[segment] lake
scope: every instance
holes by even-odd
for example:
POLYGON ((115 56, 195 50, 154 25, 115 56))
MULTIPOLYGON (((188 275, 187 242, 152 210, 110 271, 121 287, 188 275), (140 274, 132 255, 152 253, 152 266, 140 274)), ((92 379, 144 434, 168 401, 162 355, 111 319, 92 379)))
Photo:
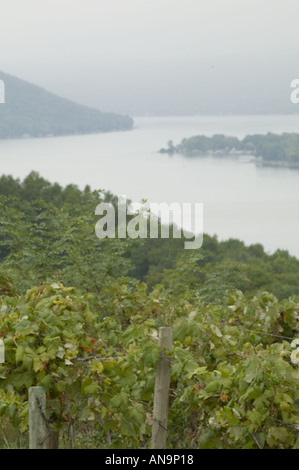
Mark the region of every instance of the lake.
POLYGON ((34 170, 48 180, 65 185, 73 182, 81 188, 88 184, 94 189, 105 189, 119 195, 124 195, 136 202, 144 198, 151 202, 203 202, 204 220, 204 232, 217 235, 220 241, 231 237, 243 240, 246 244, 261 243, 270 254, 279 248, 284 249, 299 258, 299 171, 282 168, 256 167, 254 163, 245 162, 232 158, 216 158, 212 157, 188 158, 178 155, 170 156, 156 152, 170 140, 176 145, 185 137, 201 134, 209 136, 220 133, 241 138, 248 134, 265 133, 299 132, 299 115, 282 116, 201 116, 179 117, 134 117, 135 130, 124 132, 92 135, 0 141, 1 174, 9 174, 22 179, 34 170))

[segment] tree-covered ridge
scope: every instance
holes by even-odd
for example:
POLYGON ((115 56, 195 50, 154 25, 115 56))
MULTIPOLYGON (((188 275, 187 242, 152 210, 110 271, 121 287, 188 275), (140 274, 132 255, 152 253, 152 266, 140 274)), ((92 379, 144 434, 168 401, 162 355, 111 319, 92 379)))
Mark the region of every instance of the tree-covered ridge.
POLYGON ((257 157, 261 157, 263 161, 267 162, 282 163, 293 165, 299 164, 299 134, 293 133, 286 133, 280 134, 269 133, 265 134, 247 135, 244 139, 218 134, 209 137, 202 135, 195 136, 183 139, 180 144, 174 146, 172 141, 169 141, 167 149, 160 149, 160 153, 179 153, 190 156, 195 156, 209 154, 221 155, 234 154, 249 154, 257 157))
POLYGON ((133 123, 132 118, 112 113, 108 113, 81 105, 55 95, 37 86, 7 74, 0 72, 0 79, 5 83, 5 104, 0 105, 0 139, 8 138, 58 136, 76 134, 85 134, 114 131, 127 130, 132 129, 133 123))
MULTIPOLYGON (((184 238, 121 240, 112 265, 107 260, 107 272, 103 268, 106 247, 109 253, 116 240, 100 240, 95 236, 94 229, 98 218, 95 214, 95 208, 101 201, 112 202, 117 210, 117 197, 109 192, 94 191, 87 185, 82 191, 75 185, 62 186, 57 183, 51 183, 33 171, 22 181, 4 175, 0 177, 1 216, 0 223, 1 236, 0 253, 0 261, 5 264, 11 262, 11 257, 23 270, 28 269, 28 273, 22 282, 23 290, 29 288, 35 277, 30 274, 35 268, 32 260, 36 260, 36 271, 39 275, 41 283, 56 280, 50 275, 54 271, 65 284, 72 282, 73 286, 85 285, 89 291, 93 281, 101 286, 102 278, 108 282, 122 264, 122 275, 128 275, 133 279, 145 282, 151 291, 158 284, 171 286, 172 273, 178 263, 185 259, 184 238), (87 262, 74 270, 73 261, 82 257, 87 262), (98 253, 100 249, 102 259, 102 275, 99 271, 98 253)), ((198 271, 189 275, 187 280, 191 286, 197 286, 202 296, 210 301, 217 301, 214 297, 217 291, 217 298, 224 297, 227 290, 237 288, 241 290, 248 296, 253 296, 258 290, 267 290, 282 300, 294 294, 299 295, 299 260, 284 250, 278 250, 269 256, 260 244, 246 246, 242 241, 234 239, 219 242, 216 236, 204 234, 202 247, 198 251, 200 256, 197 261, 198 271)))

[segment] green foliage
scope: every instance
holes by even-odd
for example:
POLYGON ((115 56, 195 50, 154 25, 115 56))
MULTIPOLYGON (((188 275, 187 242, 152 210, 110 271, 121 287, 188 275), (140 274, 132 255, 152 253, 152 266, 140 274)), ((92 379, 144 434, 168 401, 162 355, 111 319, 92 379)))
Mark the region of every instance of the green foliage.
MULTIPOLYGON (((186 435, 178 437, 174 431, 172 443, 174 447, 184 440, 186 448, 298 448, 299 427, 298 394, 297 385, 299 377, 298 369, 290 362, 292 348, 290 342, 279 336, 281 306, 274 297, 265 293, 249 303, 240 293, 229 300, 234 303, 227 308, 215 306, 200 307, 189 313, 188 317, 174 323, 174 329, 176 361, 173 365, 172 371, 177 390, 173 398, 170 410, 170 428, 180 421, 186 435)), ((290 324, 297 330, 298 304, 290 303, 288 307, 292 313, 289 317, 290 324)))
POLYGON ((231 261, 217 264, 208 270, 203 283, 202 287, 199 288, 198 293, 199 297, 203 299, 205 302, 210 303, 226 304, 229 297, 229 293, 239 288, 243 291, 249 286, 250 282, 246 276, 246 266, 231 261))
POLYGON ((27 431, 28 421, 27 391, 31 385, 42 385, 47 393, 47 417, 57 430, 73 422, 91 427, 100 446, 134 448, 148 447, 150 442, 155 368, 160 353, 157 344, 157 329, 160 323, 173 327, 174 343, 169 355, 172 371, 168 430, 168 446, 175 448, 298 448, 299 414, 299 397, 297 387, 299 372, 292 356, 294 349, 290 339, 282 336, 283 323, 288 324, 292 337, 298 335, 299 305, 295 299, 279 303, 275 297, 267 293, 263 293, 249 301, 240 293, 231 294, 227 306, 207 305, 186 301, 184 292, 170 294, 162 290, 148 296, 142 289, 143 308, 132 303, 130 325, 122 326, 117 316, 100 318, 90 310, 89 296, 83 296, 73 289, 56 282, 41 289, 36 287, 20 297, 2 297, 0 307, 0 330, 6 346, 6 362, 0 365, 0 412, 7 415, 22 432, 27 431), (153 304, 160 310, 156 319, 153 304))
POLYGON ((85 447, 146 448, 150 446, 155 370, 160 354, 157 339, 159 326, 170 326, 173 330, 173 349, 167 352, 172 369, 167 444, 171 448, 299 448, 299 399, 298 390, 299 339, 299 315, 298 260, 279 250, 269 257, 259 244, 248 247, 238 240, 218 242, 216 237, 205 236, 202 250, 183 250, 181 240, 169 239, 166 246, 158 240, 98 239, 94 233, 96 205, 103 200, 116 202, 112 194, 73 187, 64 188, 50 184, 33 172, 22 183, 5 176, 0 179, 0 192, 7 193, 1 196, 0 335, 5 345, 5 363, 0 364, 0 413, 24 434, 28 431, 28 387, 42 385, 47 393, 47 416, 54 429, 74 428, 76 445, 85 447), (280 293, 280 300, 270 291, 280 293), (152 279, 149 287, 144 279, 152 279))
POLYGON ((6 413, 22 432, 28 429, 28 406, 27 402, 28 388, 37 385, 42 386, 47 394, 47 410, 48 418, 58 430, 65 422, 72 421, 93 422, 104 443, 108 432, 115 446, 121 439, 128 446, 137 445, 147 439, 150 429, 146 424, 146 408, 141 402, 145 399, 150 402, 152 398, 154 367, 159 357, 157 346, 151 335, 153 322, 144 320, 122 330, 121 325, 116 319, 106 317, 99 322, 99 316, 91 312, 88 297, 80 295, 72 288, 67 288, 59 283, 54 283, 41 289, 37 287, 31 289, 22 297, 2 297, 0 305, 0 329, 5 345, 5 363, 0 365, 0 414, 6 413))
MULTIPOLYGON (((278 250, 272 255, 266 254, 261 244, 247 246, 241 241, 234 239, 229 239, 225 241, 218 241, 216 236, 211 237, 204 233, 202 247, 198 251, 201 255, 197 262, 199 269, 196 270, 196 274, 190 272, 189 282, 193 284, 209 302, 216 303, 222 302, 227 289, 240 289, 250 298, 259 291, 266 290, 271 292, 281 300, 290 296, 299 294, 299 260, 286 251, 278 250)), ((165 245, 165 240, 157 240, 145 239, 141 247, 132 246, 130 250, 133 268, 130 272, 132 276, 144 281, 151 289, 157 284, 168 286, 171 273, 180 259, 186 264, 189 255, 183 247, 182 239, 169 239, 165 245)))
POLYGON ((2 239, 1 245, 3 251, 8 253, 1 265, 0 270, 5 278, 9 276, 17 293, 23 293, 34 284, 42 285, 53 282, 58 278, 66 284, 70 284, 83 290, 92 293, 99 298, 101 292, 117 278, 126 274, 130 266, 129 259, 122 255, 127 252, 132 241, 128 239, 101 240, 96 237, 94 231, 96 220, 94 213, 95 205, 90 207, 90 212, 78 214, 77 207, 65 205, 59 209, 51 204, 47 204, 40 200, 31 203, 31 213, 30 217, 24 212, 18 210, 13 207, 16 201, 10 204, 6 197, 1 199, 0 204, 2 215, 1 223, 2 239))
MULTIPOLYGON (((184 238, 173 238, 170 228, 170 239, 117 240, 101 241, 94 236, 94 227, 97 221, 94 212, 97 205, 103 201, 112 203, 117 211, 117 199, 113 194, 103 191, 92 191, 88 186, 82 191, 74 185, 69 185, 63 188, 56 183, 52 184, 33 171, 23 181, 7 176, 0 177, 0 201, 1 209, 0 228, 1 232, 0 249, 0 261, 5 259, 5 279, 16 273, 15 283, 18 283, 20 268, 26 274, 22 276, 23 292, 38 282, 45 283, 54 281, 58 278, 66 284, 84 288, 97 293, 103 278, 110 282, 120 276, 127 275, 146 283, 149 289, 154 289, 157 284, 169 285, 173 270, 178 263, 188 264, 188 250, 184 250, 184 238), (104 257, 107 261, 104 269, 104 257)), ((246 247, 242 241, 231 239, 219 242, 216 237, 204 234, 202 247, 198 251, 202 255, 197 261, 198 268, 195 273, 190 272, 188 281, 194 289, 205 290, 202 294, 211 302, 220 302, 227 288, 237 288, 250 297, 260 290, 272 292, 280 299, 299 294, 299 260, 292 256, 286 251, 278 250, 272 255, 267 255, 260 243, 246 247)))

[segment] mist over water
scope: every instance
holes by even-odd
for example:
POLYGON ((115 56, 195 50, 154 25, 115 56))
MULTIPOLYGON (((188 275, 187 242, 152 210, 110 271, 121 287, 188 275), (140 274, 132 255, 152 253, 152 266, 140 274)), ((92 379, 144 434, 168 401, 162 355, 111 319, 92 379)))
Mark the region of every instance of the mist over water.
POLYGON ((52 182, 56 181, 63 185, 76 184, 81 188, 88 184, 94 189, 110 190, 117 195, 125 195, 135 202, 146 199, 150 202, 201 202, 204 207, 204 232, 217 235, 219 239, 238 238, 248 244, 261 242, 269 253, 279 248, 287 250, 299 258, 299 171, 282 168, 262 168, 234 158, 219 158, 211 157, 189 158, 178 155, 170 156, 156 152, 170 140, 177 144, 182 138, 200 134, 211 135, 221 133, 241 138, 248 134, 294 132, 299 128, 299 115, 282 116, 203 116, 181 117, 136 117, 134 131, 89 135, 38 139, 6 140, 0 141, 0 153, 2 158, 1 173, 23 178, 33 170, 52 182))

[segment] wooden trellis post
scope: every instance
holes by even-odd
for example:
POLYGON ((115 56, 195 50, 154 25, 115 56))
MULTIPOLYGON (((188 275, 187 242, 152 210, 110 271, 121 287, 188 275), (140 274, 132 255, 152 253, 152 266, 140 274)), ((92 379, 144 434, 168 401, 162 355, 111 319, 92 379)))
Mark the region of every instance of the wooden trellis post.
POLYGON ((154 396, 153 421, 152 430, 152 449, 166 449, 166 440, 168 416, 169 396, 171 369, 169 358, 163 352, 163 350, 170 350, 172 346, 172 329, 169 327, 161 327, 159 330, 159 345, 162 349, 160 358, 157 365, 155 385, 154 396))
POLYGON ((42 386, 29 387, 29 449, 46 449, 46 442, 49 435, 49 429, 46 418, 45 414, 46 400, 46 396, 42 386))
POLYGON ((5 347, 3 339, 0 339, 0 363, 4 363, 5 361, 5 347))

